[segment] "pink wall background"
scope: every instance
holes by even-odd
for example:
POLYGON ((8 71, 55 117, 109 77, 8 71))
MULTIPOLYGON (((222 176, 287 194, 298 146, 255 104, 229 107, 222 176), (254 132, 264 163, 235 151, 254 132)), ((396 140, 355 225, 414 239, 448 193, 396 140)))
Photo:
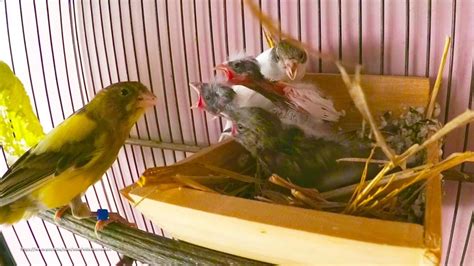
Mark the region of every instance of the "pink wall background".
MULTIPOLYGON (((242 1, 204 0, 80 1, 30 1, 0 0, 0 60, 7 62, 23 82, 35 105, 38 116, 46 131, 50 130, 91 98, 99 89, 117 81, 138 80, 150 87, 159 98, 159 104, 141 120, 132 132, 132 136, 149 139, 203 146, 216 142, 222 126, 221 122, 189 108, 195 97, 187 85, 189 81, 212 80, 213 66, 226 59, 228 55, 245 50, 250 54, 257 54, 266 48, 259 25, 242 1)), ((264 12, 281 22, 282 30, 326 53, 341 57, 344 62, 363 63, 366 73, 374 74, 428 76, 434 82, 446 36, 453 36, 453 41, 443 76, 443 83, 439 101, 443 109, 441 119, 451 119, 473 105, 474 84, 473 78, 474 42, 474 0, 428 0, 424 1, 366 0, 333 1, 329 0, 258 0, 264 12)), ((100 248, 96 245, 46 222, 35 218, 3 230, 17 263, 80 264, 115 263, 118 259, 117 253, 111 251, 23 252, 20 247, 35 247, 100 248)), ((131 208, 118 194, 119 189, 133 182, 145 168, 156 165, 171 164, 190 154, 180 152, 125 145, 117 161, 102 181, 89 190, 86 197, 92 209, 103 207, 119 212, 141 228, 159 234, 164 233, 131 208)), ((474 232, 467 236, 474 208, 474 185, 447 181, 444 186, 443 219, 443 264, 454 265, 474 265, 474 239, 474 232)), ((468 149, 474 150, 473 126, 456 130, 446 139, 445 154, 468 149)), ((312 59, 311 68, 312 72, 337 72, 333 64, 312 59)), ((466 165, 463 170, 474 173, 474 166, 466 165)), ((6 164, 1 160, 0 167, 3 173, 6 169, 6 164)))

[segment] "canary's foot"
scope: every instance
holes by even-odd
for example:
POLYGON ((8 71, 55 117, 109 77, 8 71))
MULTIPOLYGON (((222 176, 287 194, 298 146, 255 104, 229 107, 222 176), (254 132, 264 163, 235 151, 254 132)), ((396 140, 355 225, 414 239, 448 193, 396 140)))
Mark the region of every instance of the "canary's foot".
POLYGON ((91 214, 97 216, 98 221, 96 222, 95 229, 95 233, 97 238, 100 238, 98 233, 111 223, 116 222, 118 222, 126 225, 132 227, 137 227, 137 225, 133 223, 128 222, 128 221, 117 213, 108 213, 107 211, 103 212, 103 210, 99 210, 98 212, 91 212, 91 214), (102 216, 107 216, 105 217, 102 216))
POLYGON ((96 216, 90 211, 90 210, 89 206, 85 203, 82 202, 80 203, 71 204, 71 208, 72 214, 75 218, 80 219, 88 218, 96 216))
POLYGON ((57 224, 60 221, 65 212, 69 209, 71 208, 67 205, 59 209, 55 212, 54 220, 57 224))

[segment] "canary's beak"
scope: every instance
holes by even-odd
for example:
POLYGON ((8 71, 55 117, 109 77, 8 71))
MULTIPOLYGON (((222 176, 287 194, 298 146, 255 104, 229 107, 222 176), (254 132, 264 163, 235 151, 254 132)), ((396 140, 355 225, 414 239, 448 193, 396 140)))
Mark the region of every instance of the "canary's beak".
POLYGON ((285 60, 284 64, 285 64, 286 73, 290 80, 295 80, 297 76, 298 72, 298 63, 294 60, 285 60))
POLYGON ((232 70, 225 64, 220 64, 213 68, 217 71, 223 71, 225 76, 227 80, 228 81, 233 80, 234 76, 234 74, 232 70))
POLYGON ((157 104, 157 98, 152 92, 148 91, 141 93, 138 98, 138 106, 145 109, 153 106, 157 104))
POLYGON ((205 103, 201 95, 202 87, 202 83, 196 82, 190 82, 189 84, 192 89, 195 90, 198 95, 198 99, 195 105, 194 105, 189 108, 193 109, 197 108, 201 110, 205 107, 205 103))
POLYGON ((202 84, 198 82, 190 82, 189 85, 198 95, 200 95, 202 87, 202 84))

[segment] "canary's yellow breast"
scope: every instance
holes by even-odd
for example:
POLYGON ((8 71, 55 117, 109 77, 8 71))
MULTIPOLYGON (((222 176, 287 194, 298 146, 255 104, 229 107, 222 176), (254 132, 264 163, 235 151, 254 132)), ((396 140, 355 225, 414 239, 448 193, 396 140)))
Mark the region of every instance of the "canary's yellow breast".
POLYGON ((92 169, 70 169, 55 177, 48 183, 34 191, 31 195, 32 199, 36 201, 48 209, 61 207, 67 205, 75 197, 85 192, 87 188, 99 180, 103 173, 98 173, 92 169))

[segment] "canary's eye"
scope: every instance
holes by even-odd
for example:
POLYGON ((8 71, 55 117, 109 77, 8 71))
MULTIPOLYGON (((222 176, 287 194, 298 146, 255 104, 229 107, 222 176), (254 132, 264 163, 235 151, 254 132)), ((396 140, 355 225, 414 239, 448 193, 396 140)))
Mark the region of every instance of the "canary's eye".
POLYGON ((121 92, 122 97, 123 96, 127 96, 129 94, 129 90, 127 89, 122 89, 121 92))

